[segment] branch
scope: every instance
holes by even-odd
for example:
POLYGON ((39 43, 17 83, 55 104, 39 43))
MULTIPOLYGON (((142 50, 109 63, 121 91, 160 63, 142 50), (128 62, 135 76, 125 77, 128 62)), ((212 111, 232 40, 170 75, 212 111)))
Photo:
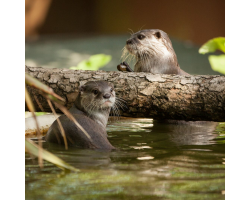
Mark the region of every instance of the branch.
MULTIPOLYGON (((65 105, 68 109, 72 106, 74 101, 78 94, 78 86, 89 81, 105 80, 114 84, 117 97, 122 98, 127 102, 128 109, 120 112, 122 116, 131 117, 143 117, 159 119, 169 119, 195 121, 214 121, 225 122, 225 77, 217 75, 205 75, 185 76, 161 74, 123 72, 115 71, 108 72, 104 71, 84 71, 65 69, 33 67, 26 66, 25 71, 32 76, 36 78, 52 88, 55 92, 66 100, 65 105)), ((30 87, 27 87, 37 111, 41 111, 41 106, 45 112, 51 112, 47 102, 40 92, 30 87)), ((58 108, 56 112, 60 112, 58 108)))

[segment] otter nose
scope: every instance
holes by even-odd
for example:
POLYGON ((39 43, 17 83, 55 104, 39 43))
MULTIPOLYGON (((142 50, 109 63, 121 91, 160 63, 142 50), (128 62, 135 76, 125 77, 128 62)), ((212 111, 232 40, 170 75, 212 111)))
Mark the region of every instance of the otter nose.
POLYGON ((127 40, 126 43, 127 45, 132 44, 132 40, 130 39, 131 40, 127 40))
POLYGON ((104 94, 103 97, 103 98, 108 99, 110 98, 111 94, 107 93, 108 94, 104 94))

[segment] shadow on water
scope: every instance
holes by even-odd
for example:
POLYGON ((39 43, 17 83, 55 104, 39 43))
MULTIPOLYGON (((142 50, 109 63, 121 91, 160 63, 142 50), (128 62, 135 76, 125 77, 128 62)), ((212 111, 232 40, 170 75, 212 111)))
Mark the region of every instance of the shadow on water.
POLYGON ((46 161, 44 169, 39 168, 36 159, 33 159, 26 153, 26 199, 224 199, 225 181, 225 123, 207 122, 177 124, 166 122, 161 122, 150 119, 121 118, 121 120, 110 122, 107 128, 110 142, 119 150, 109 152, 71 148, 67 151, 61 146, 44 143, 45 148, 70 164, 80 169, 81 173, 64 172, 59 169, 46 161))

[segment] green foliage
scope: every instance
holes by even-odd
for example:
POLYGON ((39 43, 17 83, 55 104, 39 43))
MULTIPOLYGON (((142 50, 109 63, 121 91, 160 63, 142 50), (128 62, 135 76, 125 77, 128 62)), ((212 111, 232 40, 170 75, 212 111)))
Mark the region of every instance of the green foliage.
POLYGON ((199 53, 202 54, 211 53, 216 51, 217 50, 221 50, 224 54, 225 52, 225 37, 216 37, 218 38, 214 38, 210 40, 204 44, 202 46, 199 50, 199 53))
POLYGON ((111 61, 112 57, 109 55, 101 54, 97 54, 92 56, 87 60, 84 60, 80 62, 77 66, 70 67, 70 69, 79 70, 97 70, 102 67, 103 67, 111 61))
POLYGON ((46 112, 35 112, 35 115, 38 116, 44 115, 48 113, 46 112))
POLYGON ((225 74, 225 55, 217 55, 219 56, 214 55, 210 55, 209 58, 208 58, 212 69, 215 71, 219 72, 223 74, 225 74))
MULTIPOLYGON (((211 53, 217 51, 215 50, 219 50, 225 53, 225 38, 223 37, 218 37, 210 40, 204 44, 203 44, 199 50, 199 53, 202 54, 211 53)), ((208 57, 211 67, 214 71, 221 72, 219 73, 225 74, 225 56, 224 54, 216 56, 217 55, 211 55, 208 57)))

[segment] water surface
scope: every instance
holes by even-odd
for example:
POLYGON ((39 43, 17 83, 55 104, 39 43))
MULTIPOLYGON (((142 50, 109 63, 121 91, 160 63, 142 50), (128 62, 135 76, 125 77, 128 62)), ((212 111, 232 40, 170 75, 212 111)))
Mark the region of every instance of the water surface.
POLYGON ((182 200, 197 199, 201 200, 206 199, 224 199, 225 181, 225 123, 206 122, 202 123, 170 124, 150 119, 143 119, 123 118, 117 121, 110 122, 107 128, 110 142, 119 150, 108 152, 93 150, 89 150, 74 148, 67 150, 60 146, 43 142, 43 147, 75 167, 80 169, 82 172, 65 172, 50 163, 46 162, 44 168, 40 169, 37 163, 37 159, 31 158, 29 154, 26 154, 26 164, 25 168, 26 184, 26 199, 63 199, 144 199, 178 199, 182 200))

